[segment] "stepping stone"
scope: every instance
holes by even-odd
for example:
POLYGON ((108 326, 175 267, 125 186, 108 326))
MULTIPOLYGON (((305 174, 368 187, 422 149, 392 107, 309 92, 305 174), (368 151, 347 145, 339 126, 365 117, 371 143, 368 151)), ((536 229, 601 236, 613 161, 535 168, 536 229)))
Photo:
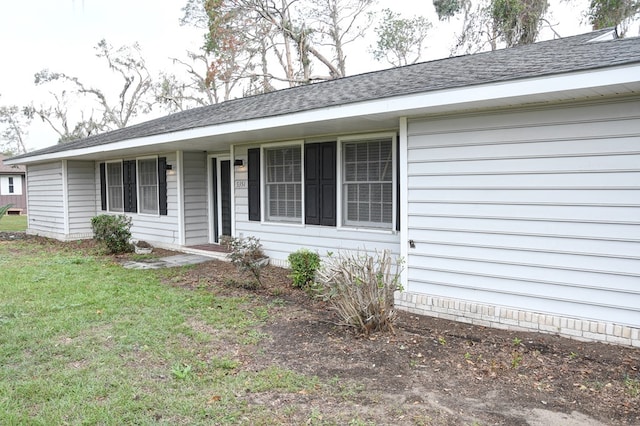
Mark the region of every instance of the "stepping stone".
POLYGON ((192 265, 206 262, 212 260, 212 258, 204 256, 192 254, 181 254, 148 261, 128 261, 123 263, 122 266, 127 269, 158 269, 170 267, 175 267, 192 265))
POLYGON ((162 258, 159 260, 165 262, 167 267, 171 267, 192 265, 207 262, 213 259, 210 257, 193 254, 181 254, 162 258))

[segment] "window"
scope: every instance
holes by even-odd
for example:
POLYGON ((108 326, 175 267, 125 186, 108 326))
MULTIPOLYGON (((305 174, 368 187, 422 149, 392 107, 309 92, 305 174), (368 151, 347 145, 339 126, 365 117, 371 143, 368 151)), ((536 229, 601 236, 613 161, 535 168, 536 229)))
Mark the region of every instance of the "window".
POLYGON ((276 147, 252 148, 248 150, 248 205, 249 221, 259 221, 263 218, 268 221, 325 226, 345 226, 391 230, 393 226, 399 229, 398 210, 398 177, 396 144, 392 133, 346 138, 339 141, 323 141, 276 147), (266 210, 262 215, 261 208, 266 210))
POLYGON ((23 177, 19 175, 11 175, 7 176, 2 174, 0 177, 0 194, 7 195, 22 195, 22 181, 23 177))
POLYGON ((265 149, 265 178, 266 216, 267 221, 301 223, 302 217, 302 177, 301 148, 298 144, 284 147, 265 149))
POLYGON ((155 158, 151 159, 138 160, 138 185, 140 205, 139 213, 154 214, 158 214, 158 173, 157 162, 155 158))
POLYGON ((393 146, 391 138, 362 141, 349 141, 343 143, 343 172, 342 177, 343 191, 342 195, 343 203, 343 221, 344 225, 391 228, 393 220, 393 146))
POLYGON ((166 175, 167 165, 165 157, 104 163, 99 164, 100 176, 101 207, 103 211, 123 212, 167 215, 167 179, 166 175))
POLYGON ((122 162, 117 162, 115 163, 107 163, 106 168, 107 195, 108 209, 109 211, 118 212, 123 212, 123 187, 122 162))

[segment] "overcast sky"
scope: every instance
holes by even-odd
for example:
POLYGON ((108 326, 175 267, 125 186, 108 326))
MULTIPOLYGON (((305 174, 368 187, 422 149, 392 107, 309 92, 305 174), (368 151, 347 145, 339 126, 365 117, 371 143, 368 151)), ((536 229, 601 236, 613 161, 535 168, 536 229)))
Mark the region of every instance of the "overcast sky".
MULTIPOLYGON (((116 47, 139 42, 152 74, 156 75, 160 70, 169 71, 172 66, 169 57, 185 58, 186 49, 194 51, 202 44, 202 32, 193 28, 179 26, 179 19, 186 0, 0 0, 0 105, 26 105, 34 101, 38 104, 47 98, 46 90, 33 84, 33 75, 44 68, 78 77, 83 81, 100 87, 100 73, 105 72, 105 65, 95 55, 95 46, 103 38, 116 47)), ((379 0, 378 8, 386 7, 410 17, 415 13, 425 16, 434 23, 427 41, 427 60, 447 56, 454 28, 437 22, 431 0, 379 0)), ((563 37, 588 31, 588 27, 579 25, 580 14, 589 0, 550 0, 554 21, 563 23, 557 29, 563 37)), ((28 149, 36 149, 57 143, 56 135, 35 120, 27 142, 28 149)), ((383 68, 388 65, 373 62, 369 53, 360 58, 348 57, 347 70, 351 73, 383 68)), ((366 52, 366 47, 358 51, 366 52)))
POLYGON ((95 55, 94 47, 103 37, 114 47, 139 42, 148 61, 155 67, 168 64, 167 56, 182 56, 187 48, 195 49, 203 37, 194 28, 182 27, 178 24, 184 0, 0 0, 0 53, 3 65, 0 69, 0 92, 3 96, 20 92, 33 86, 33 74, 44 68, 65 72, 72 75, 83 73, 96 67, 105 67, 95 55))

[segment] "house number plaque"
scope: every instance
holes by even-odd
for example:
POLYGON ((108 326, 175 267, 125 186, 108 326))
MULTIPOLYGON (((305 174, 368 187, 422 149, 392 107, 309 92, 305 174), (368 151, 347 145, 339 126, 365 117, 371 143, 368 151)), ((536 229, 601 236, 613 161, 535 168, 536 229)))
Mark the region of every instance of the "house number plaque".
POLYGON ((247 186, 247 180, 236 180, 235 183, 235 188, 246 188, 247 186))

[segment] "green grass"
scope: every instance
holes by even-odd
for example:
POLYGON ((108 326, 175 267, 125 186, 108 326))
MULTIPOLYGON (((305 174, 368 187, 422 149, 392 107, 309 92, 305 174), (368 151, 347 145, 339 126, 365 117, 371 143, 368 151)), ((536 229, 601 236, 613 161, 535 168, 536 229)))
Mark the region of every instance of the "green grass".
POLYGON ((0 232, 7 231, 5 232, 21 231, 25 231, 27 227, 27 215, 6 215, 1 217, 0 218, 0 232))
POLYGON ((275 366, 245 369, 236 352, 227 349, 233 346, 244 348, 264 337, 258 329, 268 315, 267 306, 257 310, 250 297, 228 297, 216 295, 211 291, 184 289, 160 283, 160 277, 173 274, 176 280, 180 272, 127 270, 98 255, 74 252, 72 243, 62 250, 59 245, 26 241, 0 245, 0 416, 2 424, 50 425, 54 424, 269 424, 278 421, 263 405, 249 405, 242 395, 276 391, 280 393, 313 392, 318 380, 275 366))
POLYGON ((635 378, 635 379, 627 376, 624 380, 625 391, 632 397, 636 397, 640 396, 640 378, 635 378))

